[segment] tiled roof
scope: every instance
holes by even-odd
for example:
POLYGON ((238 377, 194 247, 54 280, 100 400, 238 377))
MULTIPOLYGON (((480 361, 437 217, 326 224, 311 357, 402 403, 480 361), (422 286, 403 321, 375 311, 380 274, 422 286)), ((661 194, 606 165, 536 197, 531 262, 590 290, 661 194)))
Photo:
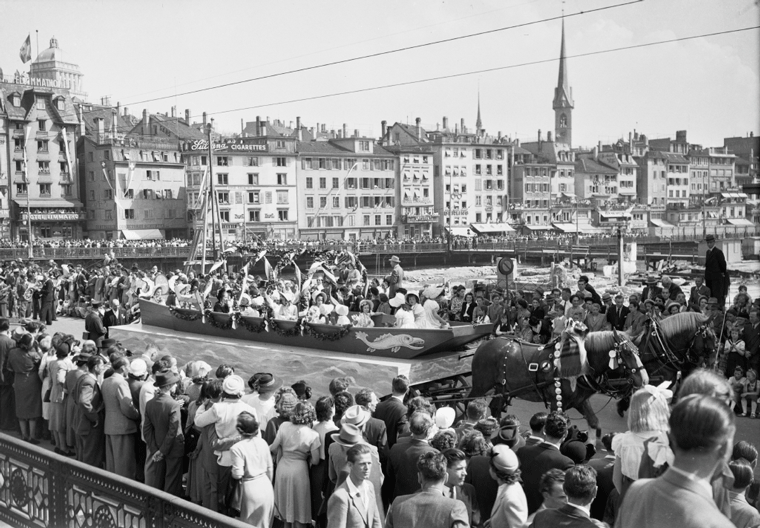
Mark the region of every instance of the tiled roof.
MULTIPOLYGON (((195 139, 202 139, 206 138, 206 134, 196 128, 189 126, 181 119, 177 117, 172 117, 161 114, 151 114, 149 119, 160 123, 180 140, 195 139)), ((129 135, 141 135, 142 120, 135 125, 129 133, 129 135)))
POLYGON ((50 110, 53 115, 57 117, 57 123, 76 125, 79 121, 72 99, 67 89, 53 89, 52 94, 49 88, 42 89, 32 86, 22 84, 6 83, 0 84, 0 96, 3 100, 2 105, 9 119, 18 120, 25 120, 30 116, 36 115, 35 107, 35 92, 51 98, 50 110), (17 92, 21 98, 21 105, 17 107, 11 104, 10 96, 17 92), (56 105, 51 102, 63 96, 65 102, 63 110, 58 110, 56 105))
POLYGON ((668 152, 663 152, 665 157, 668 162, 679 163, 685 163, 683 164, 689 163, 689 160, 681 154, 668 152))
POLYGON ((96 133, 98 128, 95 122, 96 117, 104 119, 104 131, 108 133, 111 129, 114 114, 117 116, 116 124, 117 134, 125 134, 130 131, 132 127, 132 123, 123 116, 114 112, 111 107, 93 108, 95 109, 83 113, 82 117, 85 125, 85 135, 93 137, 96 133))
POLYGON ((609 167, 590 158, 581 158, 575 161, 575 169, 576 173, 597 174, 617 174, 618 171, 609 167))
POLYGON ((326 141, 317 141, 305 142, 297 142, 297 151, 302 154, 340 155, 353 154, 353 152, 333 144, 326 141))

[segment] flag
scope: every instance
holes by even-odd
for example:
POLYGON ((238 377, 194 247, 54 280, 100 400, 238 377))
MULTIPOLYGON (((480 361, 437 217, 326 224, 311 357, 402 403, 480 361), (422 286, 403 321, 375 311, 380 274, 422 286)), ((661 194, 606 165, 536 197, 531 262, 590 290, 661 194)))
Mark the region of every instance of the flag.
POLYGON ((112 186, 107 174, 106 166, 106 162, 101 162, 102 170, 104 178, 108 184, 112 192, 114 191, 113 186, 112 186))
POLYGON ((294 259, 291 259, 292 265, 293 263, 295 273, 298 283, 298 288, 300 292, 302 281, 302 274, 300 269, 297 264, 296 264, 294 259))
POLYGON ((29 171, 28 166, 27 151, 27 147, 29 142, 29 138, 31 133, 31 126, 26 126, 24 134, 25 135, 23 149, 24 176, 24 182, 27 186, 29 183, 28 173, 29 171))
POLYGON ((136 165, 133 161, 129 161, 128 166, 129 167, 125 188, 124 193, 124 197, 126 198, 131 187, 131 183, 134 171, 136 165))
POLYGON ((69 151, 69 147, 66 127, 62 127, 62 134, 64 142, 65 154, 67 165, 69 176, 72 180, 74 176, 71 165, 71 160, 69 151))
POLYGON ((274 271, 270 263, 266 257, 263 257, 265 269, 265 273, 267 280, 273 280, 275 279, 274 275, 274 271))
POLYGON ((29 34, 20 49, 20 58, 24 64, 32 59, 32 49, 31 45, 30 34, 29 34))

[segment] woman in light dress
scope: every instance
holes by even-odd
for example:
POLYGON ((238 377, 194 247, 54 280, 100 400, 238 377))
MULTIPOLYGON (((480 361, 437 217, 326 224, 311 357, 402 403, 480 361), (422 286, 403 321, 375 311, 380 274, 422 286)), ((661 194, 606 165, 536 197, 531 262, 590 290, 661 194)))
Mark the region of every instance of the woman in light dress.
POLYGON ((312 425, 316 418, 314 407, 309 402, 298 402, 290 416, 290 421, 281 425, 273 442, 270 447, 270 451, 277 456, 277 469, 274 489, 276 514, 284 523, 286 528, 299 528, 312 523, 312 513, 310 492, 309 465, 317 465, 320 460, 320 434, 312 429, 312 425))
POLYGON ((273 477, 273 463, 269 447, 259 434, 259 425, 255 417, 246 411, 238 415, 236 429, 244 438, 230 449, 232 464, 231 477, 240 481, 240 520, 250 525, 260 528, 270 528, 274 515, 274 493, 271 481, 273 477))
POLYGON ((449 328, 449 323, 438 314, 440 307, 437 302, 431 299, 427 299, 422 306, 423 307, 424 315, 422 319, 417 323, 420 328, 440 329, 445 328, 449 328))
POLYGON ((414 322, 416 327, 421 328, 425 327, 425 311, 420 303, 420 299, 418 294, 414 292, 409 292, 406 296, 406 303, 414 317, 414 322))
POLYGON ((397 328, 416 328, 414 316, 409 306, 406 302, 404 294, 398 292, 389 302, 392 307, 396 308, 395 317, 396 321, 394 326, 397 328))
POLYGON ((359 306, 361 312, 357 315, 353 316, 354 321, 353 323, 355 327, 360 327, 365 328, 370 327, 374 327, 374 322, 371 316, 372 306, 372 301, 364 299, 359 306))

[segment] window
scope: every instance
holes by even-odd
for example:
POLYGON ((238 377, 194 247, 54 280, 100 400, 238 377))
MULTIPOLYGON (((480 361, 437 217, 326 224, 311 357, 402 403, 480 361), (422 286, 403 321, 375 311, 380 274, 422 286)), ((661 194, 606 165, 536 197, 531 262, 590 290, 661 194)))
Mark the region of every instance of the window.
POLYGON ((221 221, 225 222, 229 222, 230 220, 230 211, 226 210, 227 211, 221 211, 219 212, 221 219, 221 221))
POLYGON ((276 140, 276 148, 280 149, 284 149, 285 147, 285 141, 283 140, 276 140))
POLYGON ((369 152, 370 148, 370 142, 368 141, 360 141, 359 140, 358 145, 360 151, 369 152))
POLYGON ((148 209, 144 211, 144 218, 147 219, 153 219, 155 211, 151 209, 148 209))
POLYGON ((104 159, 108 161, 112 160, 111 159, 111 152, 107 150, 105 151, 104 152, 104 159))
POLYGON ((386 225, 393 225, 393 216, 391 215, 386 215, 386 225))
POLYGON ((50 174, 49 162, 47 161, 38 161, 38 170, 39 174, 50 174))
POLYGON ((40 196, 45 196, 49 197, 51 193, 51 184, 39 184, 39 188, 40 196))
POLYGON ((283 167, 287 166, 287 158, 283 157, 276 157, 275 160, 275 165, 279 167, 283 167))
POLYGON ((26 194, 27 192, 27 185, 23 183, 19 183, 17 184, 16 185, 16 194, 26 194))
POLYGON ((21 99, 19 95, 14 93, 11 99, 13 105, 17 107, 19 107, 21 104, 21 99))
POLYGON ((481 159, 482 157, 482 150, 480 149, 475 149, 475 156, 474 154, 475 159, 481 159))
POLYGON ((128 189, 125 193, 125 198, 128 199, 134 199, 134 190, 132 189, 128 189))
POLYGON ((40 119, 42 120, 38 120, 38 130, 41 131, 46 131, 46 120, 44 119, 40 119))
POLYGON ((217 198, 219 203, 222 204, 229 204, 229 192, 217 192, 217 198))
MULTIPOLYGON (((38 152, 48 152, 48 143, 50 143, 46 140, 38 140, 37 143, 38 152)), ((16 150, 20 150, 17 147, 16 150)))
POLYGON ((289 203, 288 192, 287 190, 283 190, 281 191, 277 191, 277 203, 280 204, 287 204, 289 203))
POLYGON ((306 208, 309 209, 313 209, 314 207, 314 197, 307 197, 306 200, 306 208))
POLYGON ((217 173, 217 183, 220 185, 228 185, 228 174, 223 173, 219 173, 218 175, 217 173))
POLYGON ((475 205, 477 206, 481 206, 482 204, 481 196, 477 195, 475 198, 475 205))
POLYGON ((125 209, 124 211, 124 215, 125 219, 134 219, 135 217, 135 213, 134 209, 125 209))
POLYGON ((279 221, 288 221, 288 210, 284 209, 280 209, 279 211, 278 209, 278 217, 279 221))
POLYGON ((336 196, 334 196, 332 202, 333 202, 332 205, 333 208, 340 208, 340 197, 336 196))
POLYGON ((374 225, 381 225, 382 215, 375 215, 374 218, 374 225))
POLYGON ((320 208, 325 208, 327 204, 327 198, 325 197, 320 197, 320 208))
POLYGON ((217 165, 222 166, 228 166, 230 165, 229 161, 229 157, 225 156, 217 156, 217 165))
POLYGON ((252 222, 259 222, 260 220, 260 214, 259 210, 249 210, 249 221, 252 222))
POLYGON ((108 209, 106 210, 105 211, 105 220, 111 220, 113 219, 112 214, 112 210, 108 209))
POLYGON ((259 191, 252 191, 248 192, 248 203, 251 203, 256 204, 260 203, 260 196, 259 191))
POLYGON ((314 161, 310 158, 303 158, 302 161, 302 169, 308 170, 312 170, 313 164, 312 166, 312 161, 314 161))
POLYGON ((350 177, 345 180, 346 189, 356 189, 357 187, 357 178, 354 178, 350 177))
POLYGON ((475 174, 477 175, 481 175, 482 173, 481 166, 480 164, 476 164, 475 167, 475 174))
MULTIPOLYGON (((277 175, 277 185, 287 185, 287 174, 279 173, 277 175)), ((283 160, 286 158, 282 158, 283 160)))
POLYGON ((333 178, 332 179, 332 188, 334 189, 338 189, 339 187, 339 178, 335 177, 333 178))
POLYGON ((313 178, 311 177, 306 177, 306 188, 308 189, 312 189, 313 187, 313 178))
POLYGON ((258 167, 259 165, 259 158, 257 157, 247 157, 245 160, 245 165, 248 166, 258 167))
POLYGON ((150 181, 160 181, 160 171, 156 170, 147 170, 146 173, 146 179, 150 181))
POLYGON ((107 189, 103 191, 103 196, 105 200, 110 200, 113 198, 111 189, 107 189))
POLYGON ((363 215, 363 225, 366 226, 370 226, 370 215, 363 215))
POLYGON ((61 195, 64 197, 70 197, 72 192, 72 185, 70 184, 62 184, 61 187, 61 195))
POLYGON ((326 187, 326 178, 324 177, 320 177, 319 180, 319 188, 321 189, 325 189, 326 187))
POLYGON ((358 198, 354 196, 350 196, 352 197, 345 197, 345 208, 349 209, 356 208, 358 205, 358 198))

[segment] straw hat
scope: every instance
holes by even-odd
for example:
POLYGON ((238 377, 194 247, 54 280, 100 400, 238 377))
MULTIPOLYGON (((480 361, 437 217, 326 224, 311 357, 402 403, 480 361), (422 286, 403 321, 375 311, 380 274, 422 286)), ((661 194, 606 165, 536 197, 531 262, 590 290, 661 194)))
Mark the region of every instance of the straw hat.
POLYGON ((360 428, 355 425, 349 423, 345 423, 341 425, 340 433, 331 435, 334 441, 345 446, 352 446, 362 441, 362 433, 360 428))
POLYGON ((341 418, 341 424, 349 424, 360 428, 369 421, 371 415, 369 411, 360 405, 354 405, 345 410, 345 411, 341 418))

